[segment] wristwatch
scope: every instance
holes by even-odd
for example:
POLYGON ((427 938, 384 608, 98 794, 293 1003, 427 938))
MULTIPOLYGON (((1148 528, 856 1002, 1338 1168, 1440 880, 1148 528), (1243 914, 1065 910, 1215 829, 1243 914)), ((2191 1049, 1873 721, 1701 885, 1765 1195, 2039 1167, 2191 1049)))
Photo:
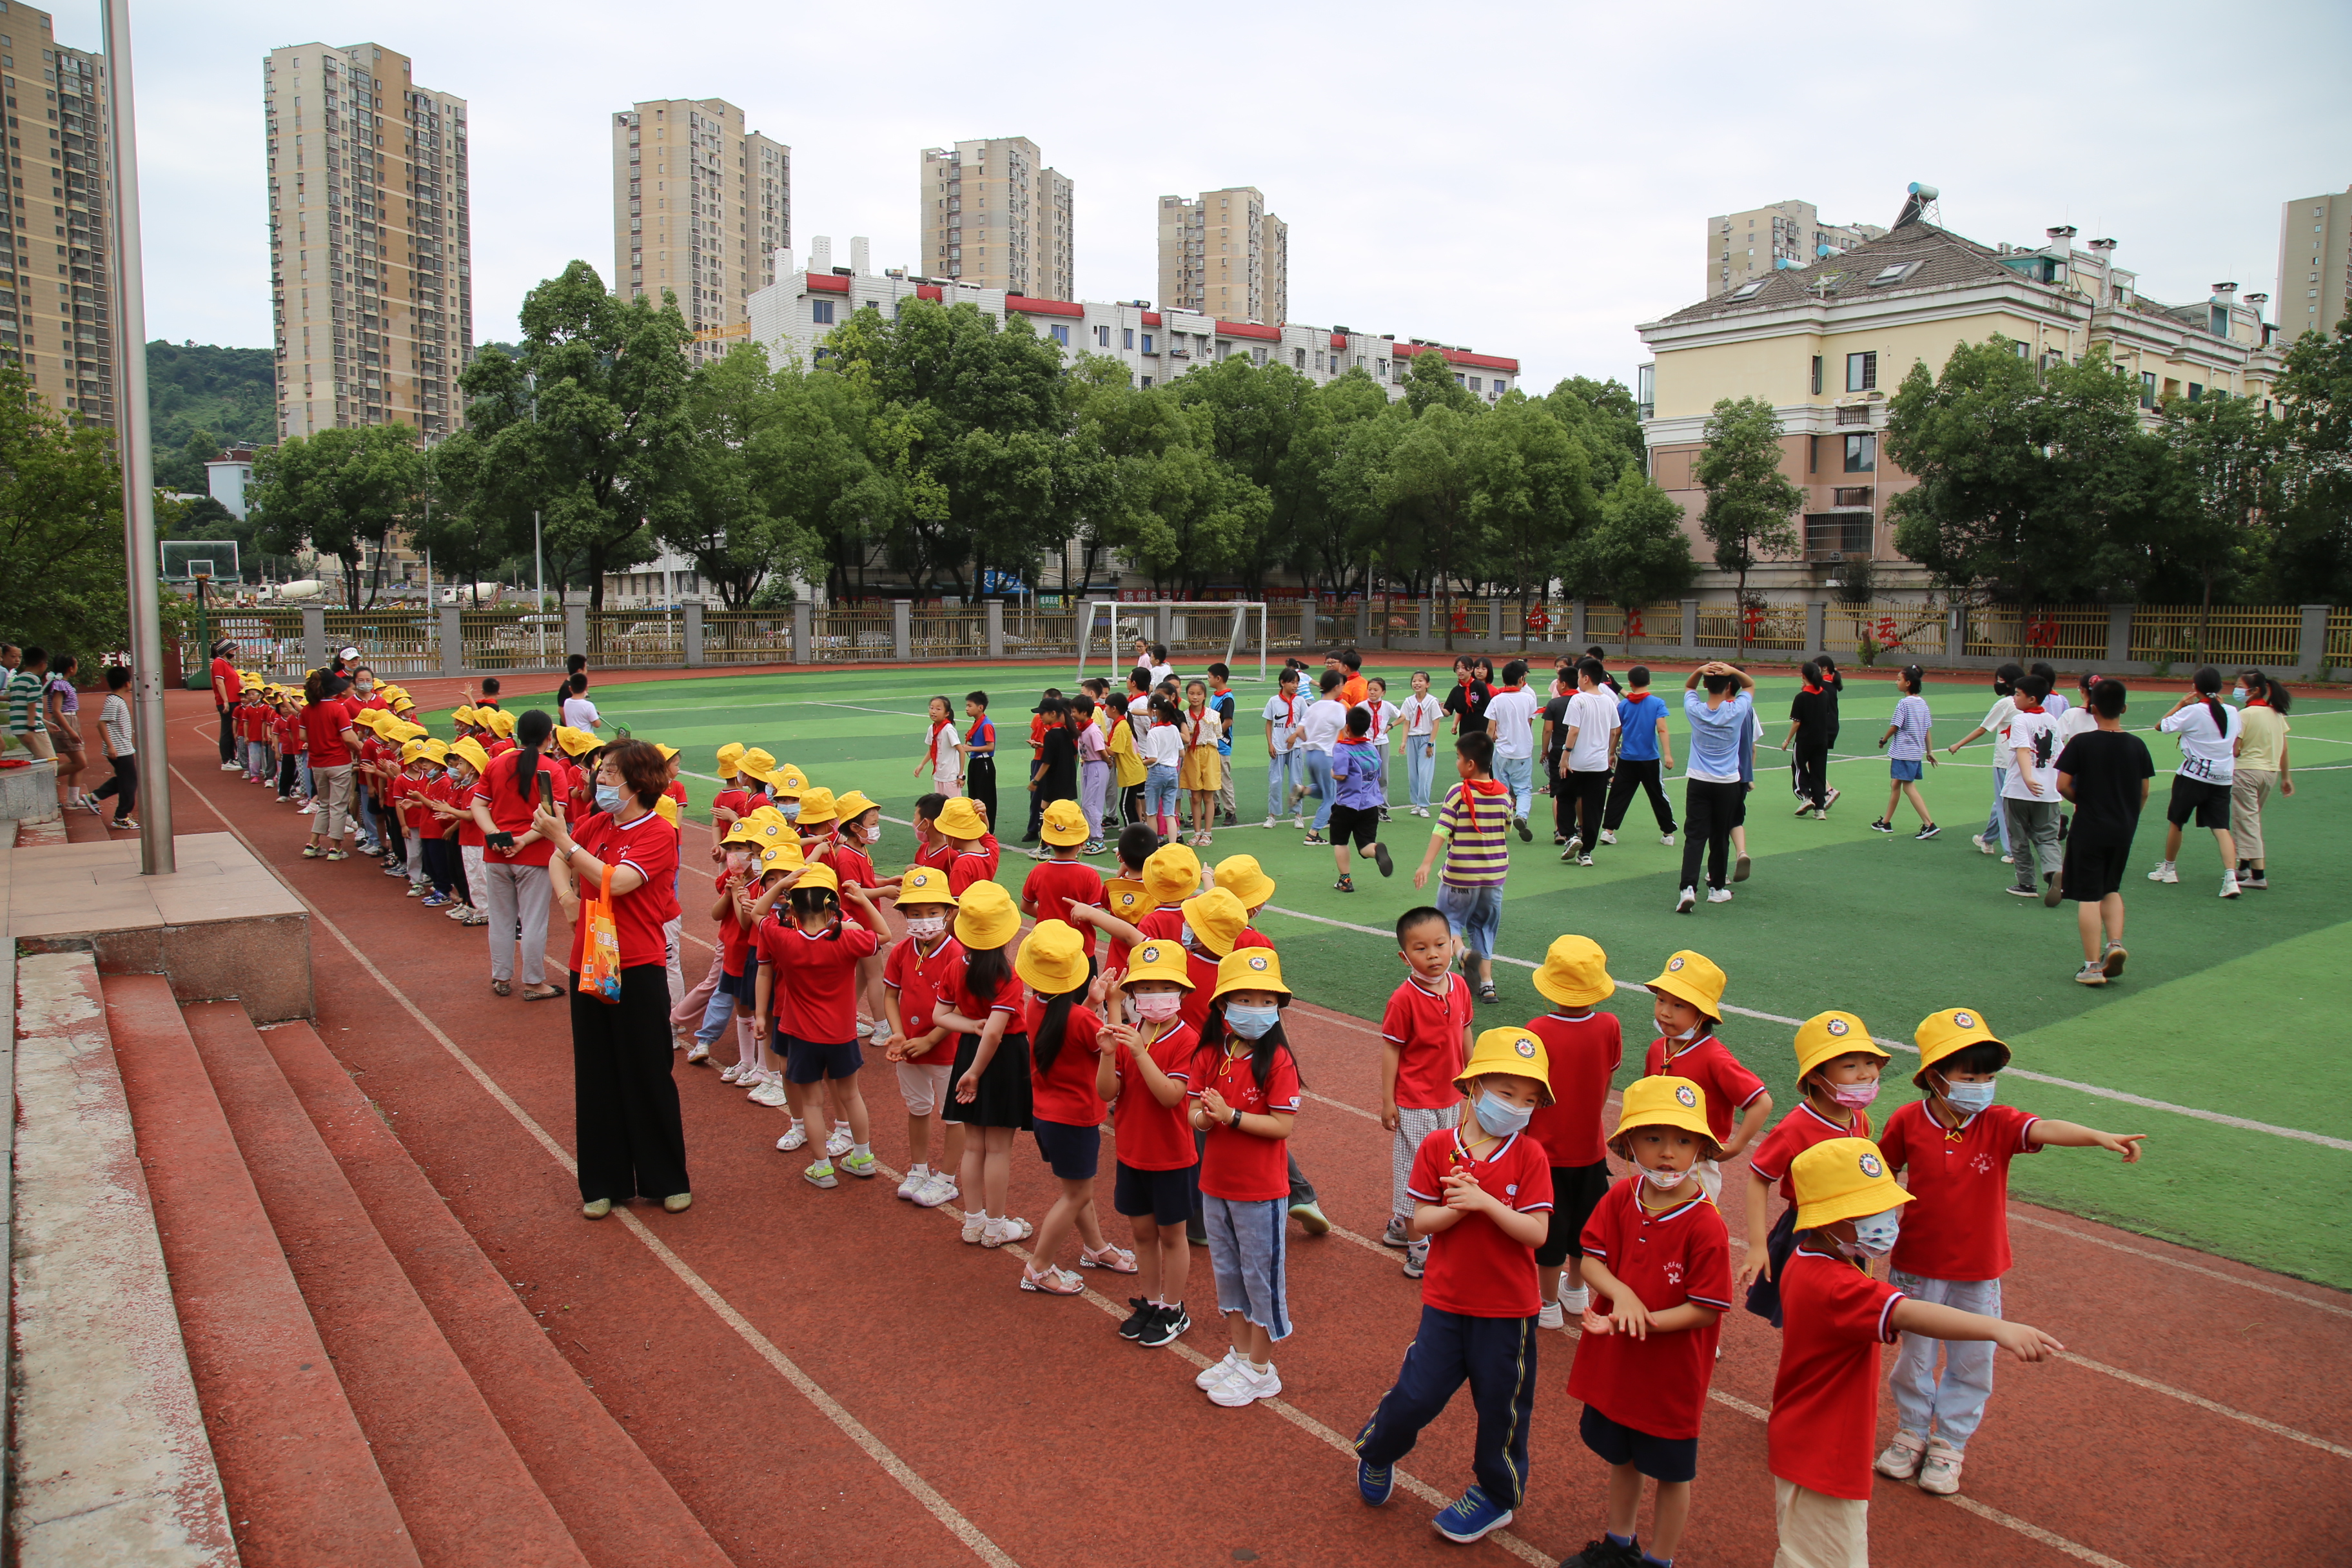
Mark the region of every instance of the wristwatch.
POLYGON ((1239 1108, 1231 1108, 1228 1126, 1237 1131, 1244 1113, 1239 1108))

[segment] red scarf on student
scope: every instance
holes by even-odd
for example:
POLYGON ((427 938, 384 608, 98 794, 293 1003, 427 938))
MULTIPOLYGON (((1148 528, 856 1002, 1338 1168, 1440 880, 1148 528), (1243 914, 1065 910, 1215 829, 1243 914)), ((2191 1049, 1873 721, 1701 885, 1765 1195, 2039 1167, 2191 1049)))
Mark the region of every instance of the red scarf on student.
POLYGON ((1515 684, 1498 685, 1491 689, 1493 695, 1499 695, 1516 693, 1526 689, 1526 683, 1524 681, 1515 684))
POLYGON ((951 731, 954 727, 951 720, 933 725, 929 731, 926 760, 927 764, 936 771, 938 760, 940 737, 942 732, 951 731))
POLYGON ((1188 713, 1190 732, 1187 743, 1188 747, 1198 747, 1202 745, 1202 726, 1206 715, 1205 710, 1188 713))
POLYGON ((2250 697, 2243 706, 2247 708, 2272 706, 2266 697, 2250 697))
POLYGON ((2042 706, 2039 703, 2031 703, 2021 701, 2016 704, 2016 710, 2021 713, 2040 713, 2043 711, 2042 706))
POLYGON ((1508 796, 1508 786, 1499 780, 1486 779, 1463 781, 1463 804, 1465 818, 1465 828, 1475 832, 1477 819, 1475 801, 1478 796, 1508 796))
POLYGON ((1803 683, 1802 689, 1806 694, 1814 695, 1821 695, 1826 688, 1809 680, 1803 683))

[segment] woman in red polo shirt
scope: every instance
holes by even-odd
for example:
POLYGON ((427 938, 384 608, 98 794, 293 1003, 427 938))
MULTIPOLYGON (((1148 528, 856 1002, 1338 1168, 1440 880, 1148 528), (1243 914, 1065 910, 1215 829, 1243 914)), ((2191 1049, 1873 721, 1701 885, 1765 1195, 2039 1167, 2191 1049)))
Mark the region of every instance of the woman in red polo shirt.
MULTIPOLYGON (((652 743, 631 739, 608 748, 595 773, 598 811, 572 830, 559 815, 538 809, 530 819, 530 831, 549 845, 584 889, 608 883, 619 947, 621 996, 610 1004, 578 988, 586 923, 576 924, 570 954, 578 1177, 585 1217, 598 1219, 635 1195, 660 1200, 667 1212, 681 1212, 690 1204, 679 1101, 673 1076, 664 925, 679 914, 675 888, 679 834, 653 810, 667 784, 666 760, 652 743)), ((539 737, 545 739, 546 715, 534 710, 539 737)), ((520 756, 533 753, 528 739, 520 756)))

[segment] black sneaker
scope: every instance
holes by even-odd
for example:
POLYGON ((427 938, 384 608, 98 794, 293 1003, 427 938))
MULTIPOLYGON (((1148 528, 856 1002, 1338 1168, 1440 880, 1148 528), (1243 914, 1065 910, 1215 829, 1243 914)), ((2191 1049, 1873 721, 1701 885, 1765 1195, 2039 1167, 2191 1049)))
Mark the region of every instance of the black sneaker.
POLYGON ((1150 1309, 1152 1315, 1138 1340, 1139 1343, 1148 1348, 1158 1348, 1171 1343, 1188 1331, 1192 1323, 1181 1302, 1167 1307, 1157 1307, 1150 1309))
POLYGON ((1121 1338, 1132 1341, 1140 1341, 1150 1330, 1159 1310, 1146 1298, 1129 1298, 1132 1312, 1118 1327, 1118 1331, 1121 1338))
POLYGON ((1874 832, 1890 835, 1895 831, 1890 821, 1880 819, 1869 823, 1869 829, 1874 832))
POLYGON ((1025 834, 1017 841, 1023 844, 1034 844, 1039 842, 1039 835, 1035 832, 1024 833, 1025 834))
POLYGON ((1915 836, 1915 839, 1922 841, 1937 837, 1940 833, 1940 826, 1931 823, 1927 825, 1915 836))
POLYGON ((1605 1536, 1589 1542, 1578 1554, 1562 1561, 1559 1568, 1633 1568, 1642 1562, 1638 1542, 1630 1546, 1621 1546, 1605 1536))
POLYGON ((1329 841, 1318 831, 1310 830, 1303 839, 1302 844, 1306 846, 1328 846, 1329 841))
POLYGON ((1230 827, 1238 826, 1236 814, 1229 811, 1223 815, 1223 826, 1230 827))
POLYGON ((1385 878, 1391 877, 1393 870, 1393 862, 1387 845, 1376 842, 1373 848, 1373 858, 1381 876, 1385 878))
POLYGON ((1352 893, 1356 891, 1350 876, 1343 874, 1339 877, 1335 884, 1335 889, 1343 893, 1352 893))
POLYGON ((1514 826, 1522 842, 1532 842, 1533 832, 1526 817, 1517 816, 1514 819, 1514 826))

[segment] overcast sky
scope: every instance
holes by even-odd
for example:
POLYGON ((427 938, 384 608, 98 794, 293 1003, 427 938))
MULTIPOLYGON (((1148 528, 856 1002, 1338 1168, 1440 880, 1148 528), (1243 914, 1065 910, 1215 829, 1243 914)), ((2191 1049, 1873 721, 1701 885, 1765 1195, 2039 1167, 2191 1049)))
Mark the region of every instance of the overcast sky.
MULTIPOLYGON (((418 83, 470 100, 476 338, 510 338, 522 293, 576 257, 611 277, 609 113, 651 97, 726 97, 793 152, 793 240, 804 263, 810 236, 870 235, 877 267, 917 263, 919 150, 982 135, 1028 135, 1076 185, 1076 292, 1089 300, 1154 296, 1157 196, 1254 183, 1290 226, 1290 314, 1299 321, 1437 340, 1519 358, 1531 383, 1577 374, 1628 380, 1643 356, 1634 326, 1702 297, 1705 217, 1792 196, 1815 202, 1828 221, 1890 223, 1910 180, 1940 185, 1946 226, 1982 241, 2039 242, 2054 223, 2121 240, 2117 259, 2158 300, 2189 301, 2220 279, 2275 293, 2281 201, 2352 185, 2352 7, 2335 2, 2041 10, 1969 0, 1812 12, 1771 5, 1266 5, 1187 10, 1051 4, 927 6, 416 0, 401 6, 133 0, 151 337, 254 346, 269 342, 260 63, 273 46, 373 41, 412 56, 418 83)), ((95 3, 56 12, 61 42, 99 46, 95 3)))

